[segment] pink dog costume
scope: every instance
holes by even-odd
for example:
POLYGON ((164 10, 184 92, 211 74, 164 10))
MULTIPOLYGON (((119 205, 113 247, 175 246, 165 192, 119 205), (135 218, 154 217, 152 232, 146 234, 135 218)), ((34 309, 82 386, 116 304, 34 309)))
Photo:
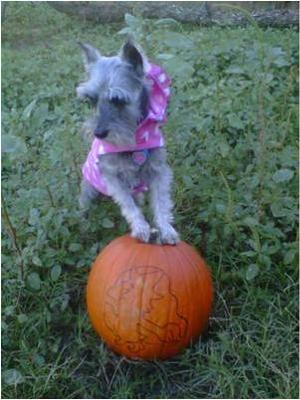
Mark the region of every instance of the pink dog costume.
MULTIPOLYGON (((105 195, 109 195, 104 178, 99 167, 98 159, 102 154, 113 153, 128 152, 132 153, 132 162, 138 165, 143 165, 147 159, 149 150, 148 149, 158 148, 164 146, 164 140, 160 129, 160 125, 166 122, 166 110, 170 93, 170 78, 161 67, 154 64, 150 64, 145 76, 150 82, 151 86, 150 90, 149 109, 147 117, 139 124, 135 133, 136 144, 131 146, 119 146, 111 144, 102 139, 94 138, 91 149, 88 155, 87 159, 82 168, 82 172, 85 179, 98 191, 105 195)), ((133 189, 133 194, 148 190, 144 182, 140 182, 138 186, 133 189)))

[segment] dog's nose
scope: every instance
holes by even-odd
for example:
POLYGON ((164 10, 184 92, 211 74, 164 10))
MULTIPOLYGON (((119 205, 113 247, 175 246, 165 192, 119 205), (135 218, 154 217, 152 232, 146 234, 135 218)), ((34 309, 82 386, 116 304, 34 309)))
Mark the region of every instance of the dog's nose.
POLYGON ((94 134, 97 138, 102 139, 103 139, 108 136, 109 130, 107 129, 96 129, 94 132, 94 134))

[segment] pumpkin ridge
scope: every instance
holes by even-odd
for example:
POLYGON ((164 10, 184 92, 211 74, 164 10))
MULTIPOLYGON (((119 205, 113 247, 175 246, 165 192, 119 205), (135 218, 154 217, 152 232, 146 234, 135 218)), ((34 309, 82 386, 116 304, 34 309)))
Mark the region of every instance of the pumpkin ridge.
MULTIPOLYGON (((193 321, 194 317, 196 314, 196 299, 188 297, 191 295, 189 294, 195 292, 192 290, 191 280, 187 275, 187 271, 190 267, 191 272, 195 270, 194 265, 188 259, 188 263, 183 261, 186 261, 185 252, 184 254, 185 247, 181 245, 184 243, 180 241, 180 245, 175 247, 174 252, 176 251, 177 261, 179 258, 180 262, 178 264, 182 266, 185 266, 182 270, 181 273, 183 277, 185 284, 185 294, 187 298, 189 298, 189 302, 188 301, 189 305, 187 308, 188 312, 187 321, 193 321)), ((192 323, 188 325, 188 329, 186 330, 186 334, 188 333, 192 333, 193 329, 193 323, 192 323)))
MULTIPOLYGON (((129 284, 134 281, 136 277, 141 277, 146 282, 148 276, 161 270, 154 266, 149 265, 150 256, 153 251, 153 246, 142 244, 143 248, 139 247, 140 243, 136 243, 133 238, 133 248, 128 259, 126 259, 126 255, 128 255, 127 246, 123 258, 128 266, 128 268, 124 267, 120 268, 121 273, 118 276, 114 281, 114 284, 123 277, 129 284), (148 256, 143 256, 143 260, 139 261, 140 251, 144 253, 146 252, 148 256), (148 270, 152 267, 155 271, 148 270), (141 265, 137 264, 141 261, 141 265)), ((135 329, 133 328, 137 335, 137 337, 135 341, 123 339, 123 344, 132 355, 142 357, 145 350, 145 344, 151 344, 147 339, 142 331, 145 329, 143 322, 142 313, 140 313, 135 324, 135 329)), ((137 293, 138 297, 137 301, 138 305, 134 308, 143 311, 144 289, 146 285, 142 284, 141 291, 137 293)), ((121 311, 118 321, 118 326, 114 335, 121 331, 121 317, 120 319, 121 311)), ((135 320, 134 315, 131 315, 131 309, 126 317, 130 320, 135 320)), ((118 306, 120 310, 122 299, 119 292, 118 306)))
MULTIPOLYGON (((105 302, 104 307, 104 321, 111 334, 115 335, 115 338, 119 337, 118 336, 116 332, 119 332, 119 326, 115 327, 116 331, 110 328, 107 322, 108 317, 107 316, 106 317, 107 313, 105 306, 107 307, 107 304, 110 304, 107 299, 108 295, 111 299, 111 294, 107 294, 114 284, 116 284, 116 280, 113 280, 112 286, 108 288, 105 289, 105 292, 103 300, 105 302)), ((120 249, 117 255, 116 255, 116 251, 114 248, 114 254, 116 257, 111 265, 111 266, 108 272, 108 276, 111 277, 113 274, 115 266, 118 262, 123 252, 123 243, 122 242, 118 243, 115 243, 119 245, 120 249)), ((118 325, 120 319, 119 316, 119 312, 118 311, 115 318, 115 322, 116 320, 118 325)), ((120 296, 119 296, 116 309, 120 311, 120 296)), ((115 304, 114 305, 112 300, 113 307, 115 304)), ((119 291, 120 295, 121 291, 119 291)), ((119 340, 121 339, 120 337, 119 340)))
MULTIPOLYGON (((205 268, 199 268, 196 264, 196 260, 192 259, 191 255, 196 258, 200 257, 198 253, 193 246, 190 246, 183 242, 182 243, 182 247, 181 245, 183 251, 180 252, 181 257, 185 259, 187 264, 191 265, 192 269, 197 272, 198 279, 201 284, 202 293, 201 298, 202 296, 202 302, 201 302, 205 309, 204 310, 205 315, 209 316, 212 308, 213 290, 212 280, 210 271, 201 256, 201 261, 205 268), (208 299, 204 296, 208 294, 208 299), (210 291, 206 289, 210 287, 210 291), (210 280, 208 285, 207 280, 210 280), (204 282, 206 287, 204 287, 203 282, 204 282)), ((202 311, 202 317, 203 315, 203 309, 202 311)))
MULTIPOLYGON (((163 277, 166 273, 162 267, 157 267, 157 259, 162 257, 160 256, 161 252, 161 245, 150 244, 148 248, 149 252, 148 253, 148 266, 154 268, 156 273, 159 271, 160 276, 154 280, 153 285, 153 291, 157 297, 149 299, 149 313, 155 309, 155 300, 159 300, 163 299, 163 294, 160 293, 156 288, 159 283, 163 277)), ((145 314, 143 329, 149 332, 150 336, 145 340, 148 340, 148 344, 153 344, 157 346, 159 344, 160 348, 163 344, 163 342, 157 330, 162 331, 163 327, 157 324, 152 320, 146 317, 145 314), (156 339, 152 341, 151 336, 155 335, 156 339)), ((158 354, 162 354, 160 349, 158 354)))
MULTIPOLYGON (((177 256, 180 255, 179 249, 181 248, 178 246, 174 246, 174 249, 173 249, 175 257, 176 257, 176 263, 177 273, 182 274, 182 281, 184 281, 185 285, 183 286, 181 283, 181 287, 184 287, 184 290, 185 298, 187 297, 186 295, 188 288, 187 290, 187 285, 186 283, 187 281, 185 277, 186 271, 184 268, 180 268, 182 267, 182 262, 179 263, 178 260, 181 261, 181 258, 177 256)), ((184 329, 184 333, 182 336, 183 340, 185 338, 190 328, 189 325, 189 316, 188 316, 181 314, 180 313, 181 318, 185 321, 186 324, 184 329)), ((178 304, 177 307, 178 313, 179 315, 179 301, 177 297, 178 304)))
MULTIPOLYGON (((162 246, 162 250, 164 254, 164 256, 167 260, 168 268, 169 271, 173 271, 172 270, 174 263, 171 259, 169 253, 169 246, 162 246)), ((165 329, 164 339, 161 346, 161 353, 159 354, 164 354, 164 351, 167 346, 168 340, 167 342, 166 337, 168 333, 167 329, 165 329)), ((176 304, 176 309, 178 312, 178 308, 179 302, 176 295, 172 292, 171 283, 169 279, 169 292, 174 296, 176 304)), ((171 303, 168 303, 169 307, 168 308, 167 318, 166 321, 170 321, 171 307, 171 303)), ((172 250, 174 249, 172 245, 172 250)), ((182 318, 186 320, 184 317, 182 318)))
MULTIPOLYGON (((132 252, 128 254, 128 247, 126 246, 126 242, 124 243, 123 241, 123 247, 125 247, 126 256, 129 256, 129 259, 125 261, 129 266, 132 265, 136 257, 136 254, 138 250, 137 247, 137 243, 133 238, 128 235, 124 237, 128 240, 128 245, 133 244, 133 250, 132 252)), ((138 341, 138 344, 136 342, 132 342, 128 341, 125 340, 125 342, 129 351, 133 353, 135 353, 135 345, 138 346, 138 345, 140 341, 138 341)), ((118 276, 116 281, 119 280, 127 271, 129 274, 129 280, 131 283, 132 279, 132 268, 128 268, 121 272, 121 274, 118 273, 118 276)), ((121 320, 120 316, 123 313, 119 313, 118 319, 117 322, 117 332, 121 331, 122 318, 121 320)), ((118 306, 119 310, 121 310, 120 303, 121 305, 122 297, 122 293, 123 292, 119 291, 118 306)), ((125 339, 121 338, 122 342, 125 339)), ((138 347, 138 352, 140 348, 141 347, 138 347)), ((126 317, 130 318, 130 315, 126 317)))
MULTIPOLYGON (((138 324, 137 328, 139 331, 140 336, 142 337, 143 335, 141 331, 141 316, 144 311, 144 303, 143 305, 144 299, 145 287, 145 283, 147 279, 147 273, 143 283, 142 289, 140 295, 140 310, 142 310, 142 313, 140 313, 138 321, 138 324)), ((152 249, 149 247, 147 247, 148 254, 147 255, 145 264, 148 268, 150 266, 150 262, 149 262, 152 249)))

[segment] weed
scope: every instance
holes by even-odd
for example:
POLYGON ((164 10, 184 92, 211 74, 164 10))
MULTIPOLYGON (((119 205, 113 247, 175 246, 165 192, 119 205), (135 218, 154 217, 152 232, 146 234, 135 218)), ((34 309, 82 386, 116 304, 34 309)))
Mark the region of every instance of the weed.
POLYGON ((2 271, 2 298, 3 398, 279 398, 298 398, 297 337, 298 278, 297 265, 298 243, 297 223, 298 163, 297 137, 298 125, 298 33, 291 29, 258 31, 256 27, 238 28, 183 26, 172 20, 145 21, 127 14, 125 29, 117 24, 99 26, 71 19, 53 10, 46 3, 12 2, 8 6, 4 25, 2 53, 2 204, 3 208, 2 271), (110 201, 97 205, 87 227, 80 218, 77 206, 81 164, 87 155, 78 132, 88 112, 76 99, 74 89, 82 74, 81 55, 75 44, 78 38, 98 46, 104 53, 114 52, 122 44, 124 34, 133 33, 154 60, 164 65, 173 80, 173 92, 168 123, 165 130, 169 152, 169 160, 175 173, 174 191, 176 223, 182 238, 201 250, 212 269, 215 285, 215 301, 209 333, 175 358, 162 362, 137 362, 127 360, 112 353, 93 332, 85 311, 85 285, 90 264, 97 254, 110 240, 127 231, 117 208, 110 201))

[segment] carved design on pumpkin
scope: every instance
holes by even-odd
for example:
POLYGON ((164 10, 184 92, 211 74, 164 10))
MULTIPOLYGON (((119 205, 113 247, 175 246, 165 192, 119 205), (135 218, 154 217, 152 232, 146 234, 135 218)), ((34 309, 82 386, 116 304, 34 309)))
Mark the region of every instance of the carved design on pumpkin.
POLYGON ((161 268, 154 266, 137 266, 129 269, 121 273, 111 286, 107 289, 105 299, 104 316, 105 324, 114 336, 115 344, 120 344, 125 345, 130 352, 136 354, 145 349, 147 345, 162 343, 171 344, 177 343, 184 338, 187 332, 188 322, 187 318, 179 313, 179 302, 176 294, 172 291, 170 278, 161 268), (133 318, 136 322, 134 328, 132 325, 133 318), (130 316, 126 321, 126 315, 130 316), (131 317, 136 313, 135 318, 131 317))

